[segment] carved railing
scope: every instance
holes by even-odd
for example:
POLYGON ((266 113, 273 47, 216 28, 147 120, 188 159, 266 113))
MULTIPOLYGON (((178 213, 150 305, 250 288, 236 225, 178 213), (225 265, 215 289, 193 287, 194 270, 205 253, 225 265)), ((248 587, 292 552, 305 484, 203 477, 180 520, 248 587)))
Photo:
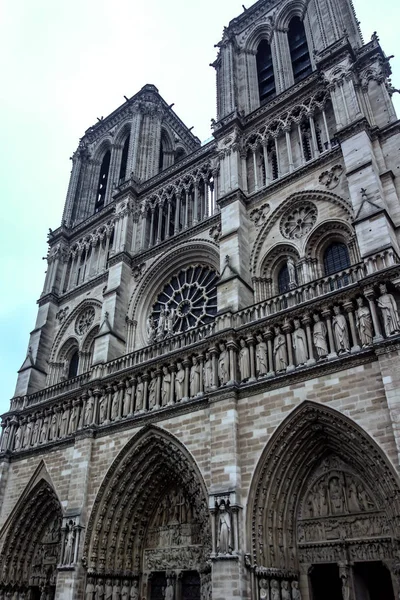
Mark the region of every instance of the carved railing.
POLYGON ((394 265, 315 298, 268 315, 251 314, 252 320, 236 325, 239 314, 241 322, 243 313, 220 315, 209 325, 156 343, 149 347, 108 363, 98 370, 92 369, 90 376, 85 374, 27 397, 13 399, 11 411, 3 416, 3 433, 0 445, 0 451, 24 452, 65 439, 73 438, 76 432, 85 428, 114 426, 128 420, 143 419, 158 412, 174 410, 189 403, 195 404, 210 394, 215 394, 232 386, 239 390, 244 386, 248 388, 263 381, 282 381, 287 384, 293 376, 307 369, 306 377, 313 377, 313 370, 338 363, 335 368, 340 369, 360 354, 370 355, 375 346, 386 343, 400 334, 400 320, 395 303, 396 286, 400 285, 400 265, 394 265))

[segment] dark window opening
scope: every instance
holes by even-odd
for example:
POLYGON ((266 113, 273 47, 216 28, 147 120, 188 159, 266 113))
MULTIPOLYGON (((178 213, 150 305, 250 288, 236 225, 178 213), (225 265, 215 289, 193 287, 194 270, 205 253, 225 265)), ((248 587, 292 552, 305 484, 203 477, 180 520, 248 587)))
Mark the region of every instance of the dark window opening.
POLYGON ((324 257, 324 267, 325 275, 327 276, 340 271, 347 269, 350 265, 350 259, 348 249, 346 245, 342 243, 336 242, 330 245, 325 252, 324 257))
POLYGON ((290 288, 289 283, 290 285, 290 278, 288 268, 286 264, 280 269, 278 276, 278 289, 280 294, 282 294, 288 292, 290 288))
POLYGON ((79 353, 77 349, 73 354, 71 358, 69 363, 68 374, 68 378, 73 378, 77 376, 79 363, 79 353))
POLYGON ((175 163, 181 160, 185 157, 185 150, 182 148, 178 148, 176 152, 175 153, 175 163))
POLYGON ((259 88, 260 102, 264 102, 276 95, 276 90, 273 67, 271 47, 269 43, 265 40, 262 40, 258 47, 256 59, 257 64, 258 84, 259 88))
POLYGON ((122 152, 121 163, 119 177, 119 182, 121 183, 125 181, 126 177, 127 166, 129 149, 130 140, 130 136, 129 134, 125 141, 122 152))
POLYGON ((289 26, 288 35, 289 46, 291 58, 294 80, 295 83, 308 76, 312 72, 312 68, 310 58, 305 31, 304 25, 299 17, 294 17, 291 21, 289 26))
POLYGON ((102 161, 100 172, 98 187, 96 198, 95 209, 95 213, 101 210, 104 206, 108 181, 110 165, 111 153, 109 149, 105 154, 102 161))
POLYGON ((311 135, 310 127, 308 123, 307 124, 303 124, 301 129, 302 131, 302 143, 304 158, 306 162, 312 159, 311 135))

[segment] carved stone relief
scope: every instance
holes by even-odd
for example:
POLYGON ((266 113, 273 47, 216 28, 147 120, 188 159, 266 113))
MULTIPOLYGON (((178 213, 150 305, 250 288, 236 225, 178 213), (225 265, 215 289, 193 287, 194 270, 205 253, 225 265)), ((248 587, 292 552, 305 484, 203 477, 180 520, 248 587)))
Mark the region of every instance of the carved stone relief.
POLYGON ((94 308, 90 306, 84 309, 78 316, 76 320, 75 326, 75 330, 77 334, 81 336, 88 331, 92 324, 94 320, 95 316, 95 312, 94 308))
POLYGON ((332 168, 321 173, 319 177, 319 182, 325 186, 329 190, 335 189, 338 185, 340 181, 341 176, 343 172, 343 166, 338 164, 333 166, 332 168))
POLYGON ((318 214, 317 207, 312 202, 304 201, 294 207, 295 208, 291 208, 282 216, 280 224, 280 230, 283 236, 288 239, 300 239, 310 232, 316 222, 318 214))
POLYGON ((251 211, 249 216, 251 221, 253 222, 256 227, 257 228, 261 227, 266 221, 268 215, 270 211, 270 206, 267 202, 259 207, 256 208, 251 211))

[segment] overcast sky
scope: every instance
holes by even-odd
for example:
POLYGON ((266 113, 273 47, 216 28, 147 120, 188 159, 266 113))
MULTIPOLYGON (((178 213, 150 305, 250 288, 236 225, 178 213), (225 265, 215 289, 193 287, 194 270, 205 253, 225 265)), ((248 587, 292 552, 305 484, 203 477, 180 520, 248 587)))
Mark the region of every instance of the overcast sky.
MULTIPOLYGON (((71 165, 69 159, 86 129, 96 122, 96 118, 107 115, 147 83, 154 83, 168 103, 176 102, 174 109, 188 127, 194 126, 194 133, 203 140, 210 137, 210 119, 215 116, 215 73, 209 65, 216 57, 215 43, 219 42, 224 24, 242 12, 242 0, 203 0, 199 2, 184 0, 67 0, 0 0, 1 148, 0 196, 2 204, 2 225, 0 244, 2 263, 0 306, 0 371, 1 381, 0 412, 7 410, 14 391, 17 371, 25 357, 30 331, 34 326, 37 310, 36 301, 41 292, 44 279, 47 230, 59 226, 71 165)), ((400 1, 382 0, 378 4, 369 0, 354 1, 366 42, 376 29, 387 54, 399 54, 392 62, 394 86, 400 88, 400 58, 398 28, 400 21, 400 1)), ((400 95, 395 95, 395 102, 399 113, 400 95)))

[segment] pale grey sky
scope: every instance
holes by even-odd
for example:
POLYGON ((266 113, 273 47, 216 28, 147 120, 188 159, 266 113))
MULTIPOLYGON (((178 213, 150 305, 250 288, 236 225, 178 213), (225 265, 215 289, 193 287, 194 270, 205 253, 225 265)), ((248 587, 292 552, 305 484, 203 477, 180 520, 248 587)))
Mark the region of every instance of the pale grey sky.
MULTIPOLYGON (((188 127, 194 125, 194 133, 203 140, 210 136, 210 119, 215 116, 215 73, 209 65, 216 57, 214 45, 220 39, 223 26, 243 11, 242 4, 254 4, 246 0, 204 0, 197 2, 182 0, 112 0, 0 0, 0 67, 1 81, 0 108, 2 116, 0 196, 2 204, 2 235, 0 241, 2 268, 0 304, 0 371, 1 381, 0 412, 7 410, 14 390, 17 371, 25 357, 30 331, 34 327, 37 309, 36 301, 41 293, 46 265, 41 259, 47 253, 46 236, 49 227, 54 229, 59 225, 71 166, 69 159, 84 131, 100 117, 108 114, 147 83, 154 83, 168 103, 176 102, 174 109, 188 127)), ((382 0, 378 5, 370 0, 356 0, 355 6, 366 42, 376 29, 387 55, 399 53, 398 26, 400 19, 400 3, 396 0, 382 0)), ((400 55, 392 61, 394 86, 400 88, 400 55)), ((397 94, 395 102, 399 113, 400 98, 397 94)))

